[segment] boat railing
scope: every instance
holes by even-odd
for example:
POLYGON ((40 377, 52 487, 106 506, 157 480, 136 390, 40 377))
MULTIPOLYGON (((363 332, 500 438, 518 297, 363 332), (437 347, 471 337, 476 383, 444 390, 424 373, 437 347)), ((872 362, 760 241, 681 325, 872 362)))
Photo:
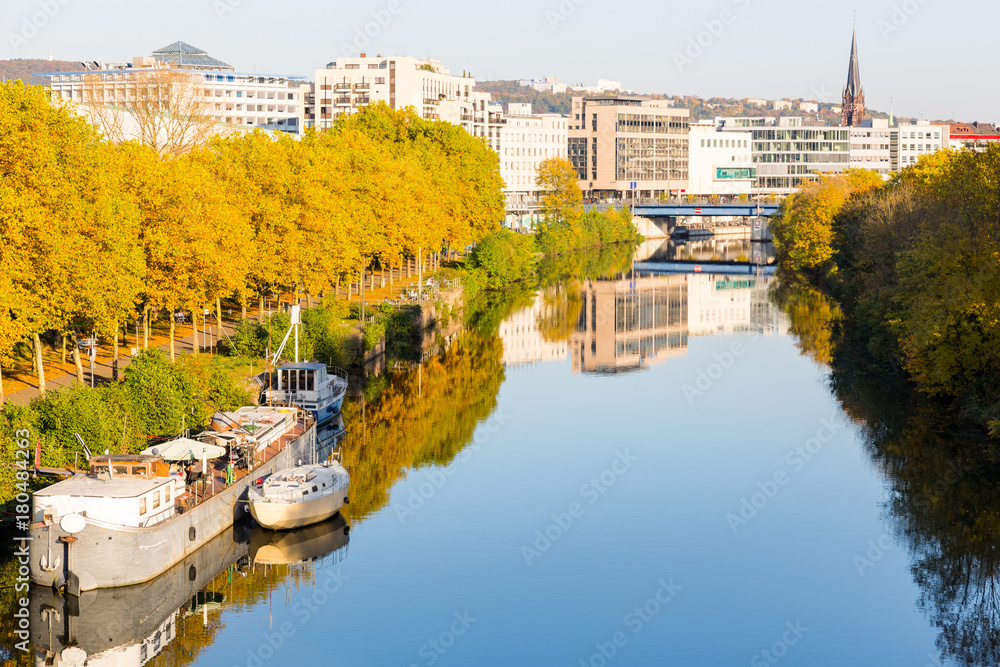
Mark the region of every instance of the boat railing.
POLYGON ((349 376, 348 372, 344 369, 333 365, 327 365, 328 373, 337 377, 344 379, 345 381, 349 380, 349 376))
POLYGON ((148 527, 159 523, 169 518, 176 513, 176 506, 170 504, 170 506, 161 511, 156 514, 147 517, 145 521, 141 523, 141 527, 148 527))

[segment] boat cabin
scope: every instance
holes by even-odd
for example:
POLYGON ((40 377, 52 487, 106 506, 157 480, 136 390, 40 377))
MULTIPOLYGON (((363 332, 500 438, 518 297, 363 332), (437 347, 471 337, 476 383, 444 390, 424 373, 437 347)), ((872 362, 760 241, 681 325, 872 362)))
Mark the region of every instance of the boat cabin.
POLYGON ((119 475, 113 470, 117 462, 111 462, 113 473, 96 475, 79 475, 37 491, 33 495, 33 522, 42 522, 47 518, 55 520, 72 513, 81 514, 88 519, 118 526, 140 527, 153 525, 174 515, 176 497, 185 491, 183 479, 177 476, 166 476, 144 477, 140 475, 119 475))
POLYGON ((101 455, 89 459, 89 473, 93 475, 107 475, 111 477, 149 479, 169 476, 170 472, 169 465, 161 457, 149 455, 101 455))
POLYGON ((325 365, 317 363, 299 363, 297 364, 285 364, 278 369, 277 374, 278 390, 296 394, 306 392, 318 392, 328 383, 327 369, 325 365))

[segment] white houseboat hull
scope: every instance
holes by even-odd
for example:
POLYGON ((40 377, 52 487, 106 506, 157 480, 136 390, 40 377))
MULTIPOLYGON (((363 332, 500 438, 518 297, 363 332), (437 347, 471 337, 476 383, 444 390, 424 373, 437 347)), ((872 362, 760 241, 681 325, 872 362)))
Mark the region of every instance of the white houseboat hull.
POLYGON ((256 520, 264 527, 274 530, 287 530, 311 525, 329 519, 342 508, 348 497, 348 486, 312 500, 296 502, 280 502, 268 501, 251 487, 249 494, 250 510, 256 520))

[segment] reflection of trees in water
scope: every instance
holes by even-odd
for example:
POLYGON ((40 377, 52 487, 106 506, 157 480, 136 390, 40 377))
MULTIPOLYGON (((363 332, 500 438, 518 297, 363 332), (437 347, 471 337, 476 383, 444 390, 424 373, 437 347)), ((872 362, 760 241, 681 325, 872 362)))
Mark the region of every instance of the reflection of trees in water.
POLYGON ((848 415, 858 424, 865 437, 866 449, 890 484, 891 498, 886 507, 896 532, 911 553, 913 576, 921 591, 918 606, 939 630, 937 644, 943 658, 968 666, 1000 665, 1000 460, 993 444, 981 433, 960 429, 944 405, 917 393, 904 377, 875 366, 860 343, 850 344, 834 330, 830 303, 814 294, 792 292, 776 299, 788 312, 803 351, 819 361, 827 354, 831 370, 831 389, 848 415))
MULTIPOLYGON (((234 611, 247 611, 265 602, 280 587, 297 589, 301 586, 312 586, 316 573, 311 565, 261 565, 251 566, 245 557, 240 562, 230 565, 216 576, 205 589, 193 596, 186 606, 176 612, 175 637, 160 653, 146 664, 151 667, 182 667, 195 663, 216 640, 219 632, 226 627, 225 615, 234 611), (209 606, 206 614, 203 610, 203 604, 209 606)), ((243 650, 241 660, 247 655, 243 650)))
POLYGON ((347 434, 343 448, 343 460, 351 474, 350 503, 344 511, 353 520, 362 519, 388 504, 390 489, 408 469, 431 465, 447 465, 471 440, 476 426, 493 412, 497 404, 496 397, 505 375, 501 361, 502 343, 496 335, 486 337, 474 329, 463 333, 444 353, 424 362, 421 368, 392 377, 388 387, 371 403, 358 399, 345 402, 344 411, 347 434))

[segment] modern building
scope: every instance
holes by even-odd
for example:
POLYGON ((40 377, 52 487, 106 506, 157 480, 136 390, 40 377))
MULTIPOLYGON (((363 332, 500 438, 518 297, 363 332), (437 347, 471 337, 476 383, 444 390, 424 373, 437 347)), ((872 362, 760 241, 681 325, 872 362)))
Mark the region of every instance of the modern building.
POLYGON ((799 103, 799 110, 805 113, 818 113, 819 109, 819 104, 815 102, 803 101, 799 103))
POLYGON ((777 100, 773 101, 772 105, 774 110, 778 111, 785 110, 789 110, 793 107, 793 102, 784 98, 783 100, 777 100))
POLYGON ((752 133, 751 154, 752 165, 756 170, 756 187, 759 192, 786 194, 793 192, 806 182, 818 179, 820 173, 838 173, 848 168, 850 161, 850 128, 822 126, 810 123, 799 117, 734 117, 717 119, 722 125, 722 132, 752 133))
POLYGON ((864 89, 861 83, 855 31, 852 36, 852 42, 848 77, 843 93, 843 104, 841 112, 842 120, 841 125, 847 127, 860 125, 865 118, 865 102, 864 89))
POLYGON ((474 136, 485 138, 495 151, 499 151, 502 114, 499 107, 490 108, 491 99, 489 93, 475 91, 475 81, 472 77, 452 75, 438 60, 412 58, 408 56, 370 57, 363 53, 358 57, 341 57, 316 71, 312 97, 306 109, 305 120, 307 127, 330 128, 338 117, 356 112, 375 102, 383 101, 394 109, 413 107, 422 118, 448 121, 461 126, 474 136))
POLYGON ((568 117, 560 114, 533 114, 530 104, 510 103, 500 131, 500 172, 505 184, 504 192, 506 200, 507 225, 511 227, 530 227, 533 219, 539 209, 541 190, 536 183, 540 164, 548 158, 567 158, 568 117))
POLYGON ((261 129, 300 133, 303 101, 300 86, 305 77, 294 76, 236 72, 234 67, 210 56, 203 50, 184 42, 178 41, 154 52, 151 56, 134 58, 131 63, 107 65, 103 68, 70 72, 35 74, 48 79, 55 96, 85 106, 96 105, 126 107, 134 105, 138 93, 149 86, 150 77, 162 72, 190 82, 190 94, 204 104, 205 113, 213 116, 223 125, 244 130, 261 129))
POLYGON ((690 123, 689 176, 688 195, 717 195, 750 194, 756 183, 756 168, 752 163, 751 145, 752 132, 721 132, 719 125, 712 121, 700 121, 690 123))
POLYGON ((686 191, 688 179, 689 110, 672 108, 664 101, 627 96, 599 96, 574 97, 569 120, 568 155, 577 172, 580 187, 588 198, 620 200, 627 197, 652 198, 686 191))
POLYGON ((950 133, 950 126, 946 124, 932 124, 926 121, 918 121, 911 124, 902 124, 897 127, 898 137, 899 170, 914 164, 924 155, 951 148, 950 133))
POLYGON ((899 170, 898 128, 890 127, 888 119, 868 119, 858 126, 850 127, 850 131, 849 168, 868 169, 877 172, 885 178, 899 170))

